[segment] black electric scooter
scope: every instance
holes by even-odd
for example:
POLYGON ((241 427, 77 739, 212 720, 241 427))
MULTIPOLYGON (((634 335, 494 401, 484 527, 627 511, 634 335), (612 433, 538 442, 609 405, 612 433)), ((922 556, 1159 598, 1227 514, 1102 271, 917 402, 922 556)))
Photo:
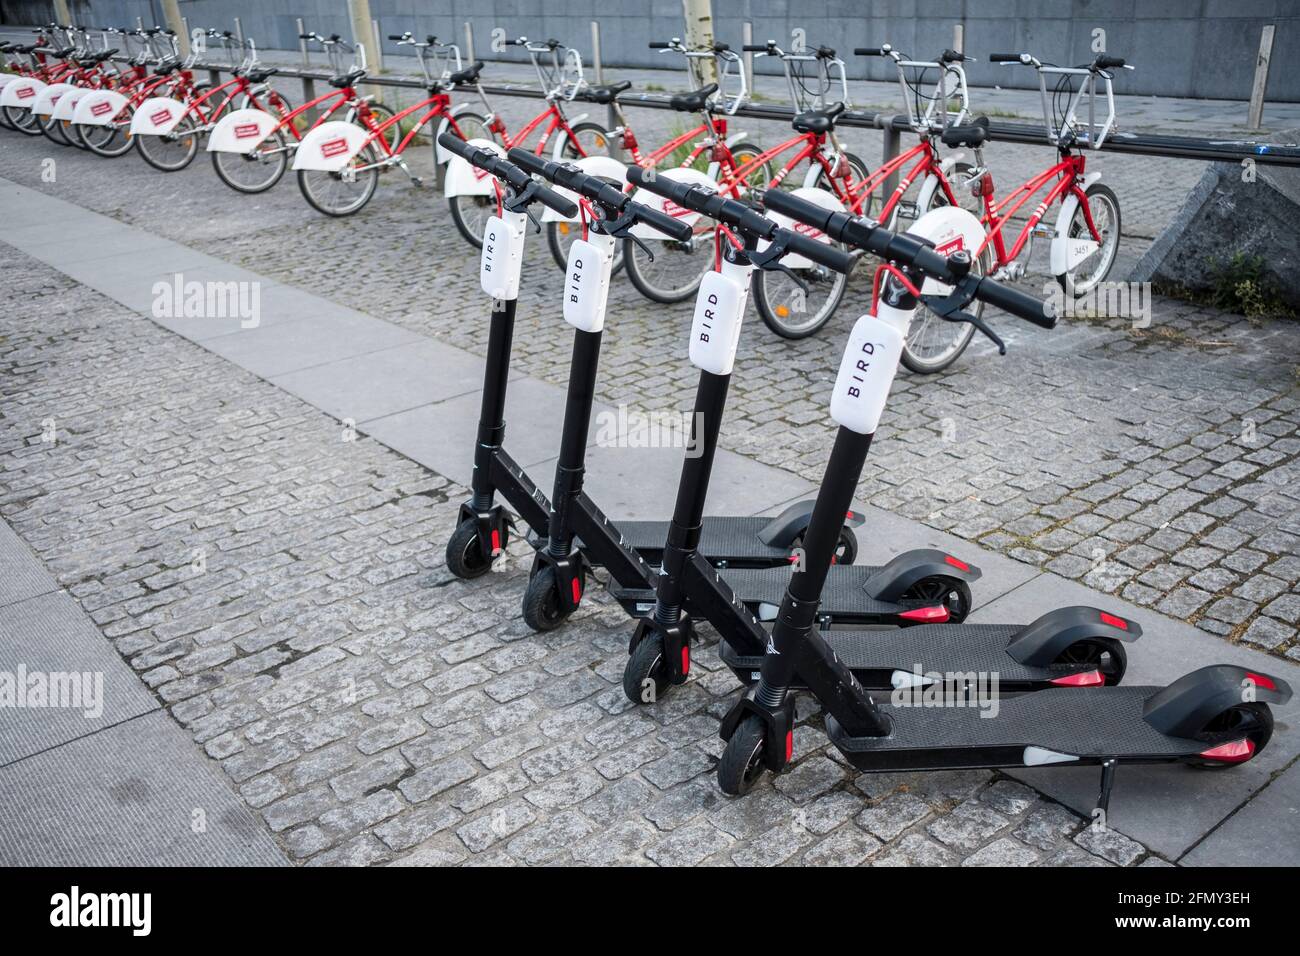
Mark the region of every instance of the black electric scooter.
MULTIPOLYGON (((565 446, 557 473, 557 507, 552 509, 545 495, 505 451, 503 412, 515 300, 498 297, 493 317, 471 500, 462 506, 461 517, 447 550, 448 567, 461 578, 484 573, 505 545, 510 517, 494 500, 497 490, 518 509, 534 532, 539 556, 524 602, 525 620, 538 631, 554 628, 579 606, 591 565, 605 566, 611 571, 611 592, 633 617, 653 609, 655 574, 622 527, 614 529, 589 499, 580 494, 586 429, 593 401, 607 284, 589 283, 603 291, 576 333, 565 415, 565 446), (575 535, 582 548, 573 548, 575 535)), ((826 602, 826 622, 906 625, 965 618, 973 604, 967 582, 979 577, 979 570, 939 550, 918 550, 899 555, 882 568, 843 566, 833 576, 837 593, 826 602)), ((743 645, 762 647, 764 636, 760 621, 773 615, 784 586, 790 554, 783 551, 779 571, 727 568, 725 582, 712 572, 708 584, 700 583, 691 609, 743 645), (739 595, 729 586, 739 577, 739 595)), ((563 174, 601 212, 592 234, 595 240, 620 239, 637 223, 654 214, 598 178, 571 169, 563 174)), ((802 529, 790 511, 778 519, 710 518, 726 535, 763 522, 781 526, 781 540, 800 541, 802 529)), ((512 160, 535 173, 559 168, 524 151, 513 151, 512 160)), ((850 530, 843 529, 836 560, 851 560, 856 543, 850 530)), ((661 215, 654 221, 680 240, 687 235, 685 224, 661 215)), ((447 133, 439 140, 450 150, 466 158, 476 151, 447 133)), ((499 265, 493 278, 484 277, 484 288, 498 292, 502 274, 499 265)), ((720 419, 725 392, 718 395, 719 405, 707 407, 709 415, 720 419)), ((704 566, 729 562, 705 552, 704 566)), ((523 214, 514 214, 520 239, 526 220, 523 214)), ((641 527, 658 527, 664 536, 667 524, 651 522, 641 527)), ((820 255, 828 248, 818 243, 810 251, 820 255)), ((588 271, 600 256, 590 252, 588 271)), ((662 536, 653 553, 662 554, 662 536)))
MULTIPOLYGON (((914 626, 890 632, 827 628, 822 637, 862 684, 874 690, 934 684, 931 672, 936 665, 955 673, 997 672, 1006 691, 1026 691, 1064 686, 1087 687, 1121 682, 1127 663, 1122 642, 1136 640, 1142 632, 1137 623, 1092 607, 1069 607, 1050 611, 1028 625, 950 623, 914 626)), ((656 698, 669 686, 685 680, 688 650, 693 633, 691 614, 692 577, 700 560, 693 542, 703 511, 707 482, 693 481, 685 469, 657 587, 655 612, 636 626, 624 678, 625 692, 634 700, 644 699, 651 684, 656 698)), ((775 226, 750 207, 710 191, 651 176, 633 166, 631 180, 685 208, 706 214, 734 229, 758 235, 775 226)), ((746 683, 757 681, 768 642, 733 640, 724 633, 719 656, 746 683)), ((726 387, 725 376, 709 371, 692 350, 692 360, 701 367, 701 393, 726 387)), ((827 581, 852 569, 829 567, 827 581)), ((776 583, 784 590, 791 577, 787 570, 776 583)), ((825 626, 826 616, 819 605, 815 623, 825 626)), ((693 336, 704 331, 695 326, 693 336)))
MULTIPOLYGON (((1268 743, 1274 725, 1268 703, 1286 703, 1292 691, 1283 680, 1232 665, 1205 666, 1164 687, 1066 688, 999 701, 995 694, 971 706, 969 686, 944 685, 896 690, 890 706, 877 705, 816 627, 817 607, 846 504, 851 500, 899 362, 904 335, 897 325, 870 315, 858 320, 840 368, 830 408, 839 428, 807 535, 805 565, 792 576, 762 664, 760 680, 725 716, 720 735, 728 742, 718 768, 719 785, 728 795, 746 793, 765 769, 780 772, 792 758, 794 706, 791 690, 802 684, 820 700, 827 712, 826 733, 854 767, 864 771, 1094 765, 1103 767, 1097 807, 1106 811, 1118 763, 1183 762, 1194 766, 1221 767, 1251 760, 1268 743), (995 719, 983 719, 987 703, 997 707, 995 719)), ((1034 298, 971 273, 968 253, 944 257, 933 246, 908 235, 895 235, 871 221, 828 210, 774 191, 766 197, 768 207, 841 241, 901 265, 908 283, 891 274, 882 297, 889 307, 906 314, 916 309, 918 281, 927 275, 953 287, 948 297, 926 296, 926 306, 950 321, 971 321, 963 310, 976 298, 1048 329, 1056 322, 1034 298)))

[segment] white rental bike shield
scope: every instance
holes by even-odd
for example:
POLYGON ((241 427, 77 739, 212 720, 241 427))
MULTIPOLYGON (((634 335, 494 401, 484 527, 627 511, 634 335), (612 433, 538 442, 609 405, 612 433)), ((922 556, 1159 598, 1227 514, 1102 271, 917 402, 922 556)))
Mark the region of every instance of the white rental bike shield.
MULTIPOLYGON (((591 156, 571 161, 584 173, 616 183, 620 189, 625 188, 627 184, 626 166, 611 157, 603 156, 591 156)), ((568 218, 548 206, 544 206, 541 222, 580 222, 580 213, 568 218)), ((553 186, 555 190, 569 200, 577 204, 580 198, 577 194, 558 186, 553 186)))
POLYGON ((329 172, 338 172, 344 169, 370 139, 372 134, 364 128, 345 121, 330 121, 313 128, 304 137, 295 153, 292 169, 329 172))
MULTIPOLYGON (((447 165, 444 183, 444 192, 446 197, 495 195, 494 177, 485 171, 472 165, 461 157, 453 155, 447 165)), ((501 156, 506 156, 504 149, 495 141, 475 137, 467 142, 474 147, 488 149, 501 156)))
POLYGON ((142 102, 135 112, 132 120, 131 135, 164 135, 171 132, 181 121, 187 111, 185 105, 179 101, 168 97, 152 97, 142 102))
POLYGON ((58 101, 68 92, 77 88, 67 83, 55 83, 46 86, 38 92, 34 100, 29 104, 31 112, 38 115, 51 115, 58 101))
MULTIPOLYGON (((633 200, 664 213, 692 227, 700 217, 700 214, 681 206, 669 199, 644 189, 637 189, 632 196, 633 200)), ((691 168, 676 167, 669 169, 656 171, 656 175, 670 181, 702 186, 715 192, 718 184, 704 172, 691 168)), ((670 238, 644 222, 637 222, 630 231, 632 235, 642 239, 666 240, 670 238)))
POLYGON ((253 109, 238 109, 225 116, 216 124, 208 140, 207 147, 208 152, 223 152, 246 154, 252 151, 280 125, 280 119, 263 110, 253 109))
MULTIPOLYGON (((1100 244, 1091 238, 1091 233, 1085 232, 1082 236, 1072 237, 1068 235, 1069 228, 1079 206, 1079 199, 1071 193, 1063 201, 1056 221, 1056 234, 1050 246, 1050 268, 1053 275, 1059 276, 1068 273, 1092 255, 1100 248, 1100 244)), ((1098 172, 1093 172, 1086 175, 1080 186, 1084 190, 1099 180, 1102 175, 1098 172)))
POLYGON ((38 79, 13 77, 0 91, 0 105, 15 108, 30 108, 42 89, 47 85, 38 79))
POLYGON ((90 91, 77 101, 71 120, 78 125, 105 126, 113 122, 127 106, 128 101, 125 96, 115 91, 107 90, 90 91))
POLYGON ((54 120, 63 121, 71 121, 76 107, 89 91, 79 88, 74 89, 62 95, 56 100, 50 115, 54 120))
MULTIPOLYGON (((800 187, 792 192, 793 196, 805 199, 822 208, 842 212, 846 210, 842 202, 828 190, 805 187, 800 187)), ((779 226, 820 242, 830 244, 831 238, 816 228, 768 210, 765 215, 779 226)), ((781 259, 781 264, 791 269, 808 269, 814 267, 812 260, 796 253, 789 253, 781 259)), ((767 248, 770 243, 766 240, 760 240, 759 251, 767 248)))

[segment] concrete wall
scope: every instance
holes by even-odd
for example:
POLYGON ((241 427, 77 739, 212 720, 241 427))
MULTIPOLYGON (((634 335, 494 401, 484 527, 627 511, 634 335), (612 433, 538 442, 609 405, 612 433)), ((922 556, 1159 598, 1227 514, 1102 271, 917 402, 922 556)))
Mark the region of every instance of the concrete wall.
MULTIPOLYGON (((953 24, 966 24, 966 50, 983 60, 992 52, 1030 51, 1044 61, 1074 65, 1092 59, 1093 30, 1104 29, 1106 51, 1127 58, 1139 69, 1122 73, 1116 87, 1123 93, 1238 99, 1249 97, 1262 24, 1277 25, 1269 100, 1300 102, 1300 0, 819 0, 713 0, 718 37, 739 45, 743 20, 753 21, 755 40, 788 38, 793 27, 803 28, 810 42, 831 44, 846 56, 852 77, 893 79, 887 64, 851 57, 851 48, 888 42, 915 56, 932 56, 951 42, 953 24)), ((512 36, 555 37, 588 51, 590 20, 601 20, 604 61, 609 66, 661 67, 675 59, 648 51, 645 42, 683 33, 681 0, 370 0, 384 33, 417 32, 462 38, 465 21, 474 24, 478 57, 491 60, 490 31, 499 26, 512 36)), ((268 48, 296 47, 295 17, 302 16, 311 30, 349 34, 345 0, 180 0, 180 8, 191 24, 228 27, 240 15, 246 33, 268 48)), ((130 23, 138 16, 153 20, 157 0, 71 0, 74 10, 86 23, 130 23)), ((1033 86, 1037 80, 1027 67, 996 67, 985 62, 970 67, 971 82, 981 85, 1033 86)), ((6 23, 48 19, 42 0, 0 0, 6 23)))

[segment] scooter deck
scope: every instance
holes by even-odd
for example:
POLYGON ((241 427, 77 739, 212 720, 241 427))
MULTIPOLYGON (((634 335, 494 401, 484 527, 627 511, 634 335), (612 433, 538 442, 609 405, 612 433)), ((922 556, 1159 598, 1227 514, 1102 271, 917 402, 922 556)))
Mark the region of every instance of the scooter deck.
MULTIPOLYGON (((883 737, 851 737, 831 715, 826 718, 827 735, 856 768, 867 771, 1009 767, 1062 763, 1095 764, 1110 759, 1138 762, 1159 762, 1194 756, 1213 746, 1215 742, 1166 735, 1144 720, 1146 700, 1162 689, 1145 685, 1101 688, 1066 688, 996 700, 996 712, 990 708, 981 713, 975 700, 964 706, 885 706, 880 709, 892 720, 892 733, 883 737)), ((1226 732, 1224 741, 1234 738, 1226 732)))
MULTIPOLYGON (((1009 643, 1025 626, 1004 624, 962 624, 922 625, 888 631, 834 630, 822 632, 822 636, 865 689, 872 691, 892 690, 894 673, 938 675, 941 679, 954 679, 946 675, 997 674, 999 692, 1018 692, 1046 688, 1054 680, 1096 670, 1096 664, 1072 663, 1037 666, 1023 664, 1006 652, 1009 643)), ((763 656, 738 655, 725 641, 718 646, 721 659, 748 684, 757 680, 763 656)))
MULTIPOLYGON (((788 562, 790 554, 789 548, 765 544, 758 535, 771 523, 772 518, 740 516, 710 516, 704 520, 697 550, 715 563, 725 561, 731 567, 751 565, 767 567, 788 562)), ((625 543, 639 552, 646 561, 652 564, 660 563, 668 531, 668 521, 631 521, 619 520, 618 529, 625 543)))
MULTIPOLYGON (((832 565, 822 591, 821 610, 838 623, 898 623, 897 616, 904 611, 929 606, 934 602, 915 601, 899 602, 875 599, 866 590, 866 583, 882 570, 880 566, 855 565, 832 565)), ((727 568, 723 575, 736 597, 752 608, 765 603, 772 608, 771 616, 764 619, 773 619, 783 600, 792 575, 792 567, 788 564, 779 567, 763 568, 727 568)))

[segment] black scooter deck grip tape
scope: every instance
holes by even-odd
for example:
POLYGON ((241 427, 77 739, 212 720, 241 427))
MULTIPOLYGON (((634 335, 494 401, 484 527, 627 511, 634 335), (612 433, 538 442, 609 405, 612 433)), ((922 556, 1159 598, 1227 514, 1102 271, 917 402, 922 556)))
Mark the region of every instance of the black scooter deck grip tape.
POLYGON ((789 230, 783 230, 786 234, 786 246, 789 252, 801 255, 842 274, 849 274, 855 263, 855 259, 848 253, 836 247, 789 230))
POLYGON ((1057 316, 1048 303, 1022 291, 990 279, 985 279, 980 282, 976 295, 980 300, 1046 329, 1053 329, 1057 323, 1057 316))

